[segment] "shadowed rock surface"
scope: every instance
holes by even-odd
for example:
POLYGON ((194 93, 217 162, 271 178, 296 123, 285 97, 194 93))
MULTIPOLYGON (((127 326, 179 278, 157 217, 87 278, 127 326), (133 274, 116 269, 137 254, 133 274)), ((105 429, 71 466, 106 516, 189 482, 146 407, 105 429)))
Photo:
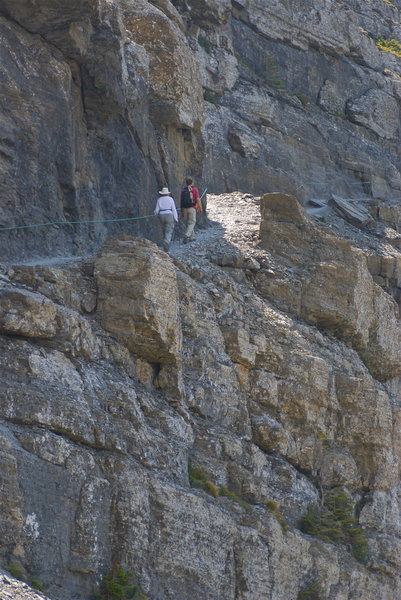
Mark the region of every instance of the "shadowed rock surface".
POLYGON ((174 1, 90 0, 44 0, 39 7, 32 0, 0 1, 0 32, 2 45, 0 111, 1 227, 57 223, 47 227, 0 232, 0 248, 3 262, 40 256, 71 255, 97 250, 109 234, 122 233, 157 239, 160 234, 154 219, 142 219, 152 213, 158 189, 167 184, 177 198, 186 175, 193 174, 201 188, 217 193, 237 189, 255 194, 278 192, 295 194, 304 204, 310 197, 328 201, 333 194, 356 203, 394 228, 400 228, 400 65, 398 55, 383 50, 382 40, 400 39, 400 1, 368 0, 315 2, 311 0, 227 2, 174 1))

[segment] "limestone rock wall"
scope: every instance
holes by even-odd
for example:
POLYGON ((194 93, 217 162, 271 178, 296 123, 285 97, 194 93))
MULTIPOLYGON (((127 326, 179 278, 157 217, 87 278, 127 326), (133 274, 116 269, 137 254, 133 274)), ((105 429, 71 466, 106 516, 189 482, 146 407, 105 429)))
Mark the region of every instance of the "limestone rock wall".
POLYGON ((0 418, 1 486, 0 559, 4 569, 19 569, 28 583, 40 581, 48 597, 56 599, 91 598, 101 579, 116 565, 136 575, 144 596, 152 600, 259 600, 298 600, 313 589, 321 600, 393 600, 401 595, 400 414, 398 327, 391 296, 374 283, 362 252, 308 218, 294 197, 266 194, 261 203, 260 245, 245 237, 240 244, 217 238, 201 256, 198 249, 173 259, 148 240, 125 236, 112 236, 94 258, 52 266, 15 266, 0 280, 0 418), (311 504, 321 504, 331 489, 343 489, 355 505, 355 515, 367 538, 367 556, 358 561, 349 544, 332 542, 302 532, 301 521, 311 504), (298 309, 287 301, 289 291, 280 294, 280 275, 292 273, 294 297, 307 281, 314 293, 301 292, 298 309), (319 295, 319 281, 328 268, 332 283, 319 295), (350 265, 349 277, 337 266, 342 252, 350 265), (374 337, 387 326, 387 335, 374 337))
POLYGON ((150 600, 298 600, 309 590, 326 600, 393 600, 400 597, 400 267, 399 244, 401 181, 399 155, 400 127, 400 58, 377 47, 379 40, 400 40, 400 0, 323 0, 155 1, 109 0, 0 0, 0 228, 53 222, 49 227, 0 231, 0 263, 15 265, 0 276, 0 557, 2 567, 20 573, 31 585, 39 580, 52 599, 88 599, 114 564, 137 575, 142 591, 150 600), (158 188, 167 184, 175 196, 188 173, 210 191, 245 190, 254 194, 278 192, 261 199, 260 247, 211 246, 208 254, 169 258, 154 245, 159 233, 152 214, 158 188), (358 201, 386 227, 395 247, 393 254, 375 252, 309 219, 292 194, 305 205, 309 198, 328 200, 333 193, 358 201), (322 505, 330 490, 345 489, 368 539, 367 560, 358 562, 349 544, 336 544, 302 532, 300 522, 312 504, 322 505), (60 266, 17 264, 37 256, 79 255, 94 251, 94 257, 60 266))
POLYGON ((352 2, 297 0, 286 2, 252 0, 233 2, 99 0, 47 0, 43 2, 2 0, 0 4, 0 32, 2 43, 0 112, 1 228, 53 222, 47 227, 0 232, 1 260, 80 253, 96 249, 110 233, 139 234, 154 240, 160 235, 154 219, 119 221, 151 215, 159 186, 168 185, 176 197, 185 176, 194 174, 200 186, 212 192, 239 190, 259 194, 271 191, 294 193, 302 202, 312 197, 328 199, 332 193, 364 201, 372 213, 399 229, 401 186, 399 155, 400 67, 398 55, 378 48, 379 40, 401 40, 399 0, 356 0, 352 2), (71 225, 56 224, 67 221, 82 222, 71 225))
POLYGON ((308 0, 282 3, 255 1, 227 4, 223 16, 221 3, 211 6, 214 15, 200 18, 192 28, 192 36, 197 39, 203 65, 202 80, 209 93, 205 134, 211 151, 205 162, 207 172, 220 192, 230 182, 234 189, 252 190, 256 192, 277 191, 296 193, 299 198, 327 197, 336 190, 350 197, 364 197, 374 203, 399 197, 399 161, 396 144, 399 133, 399 59, 393 54, 379 50, 376 44, 379 39, 399 39, 399 4, 380 2, 315 2, 308 0), (379 181, 385 183, 380 192, 377 185, 379 181), (213 24, 219 22, 219 33, 213 24))
POLYGON ((115 2, 56 2, 49 0, 38 10, 34 2, 13 3, 5 1, 0 4, 2 46, 1 153, 2 185, 1 226, 6 227, 65 221, 85 221, 90 223, 3 232, 1 239, 2 261, 11 256, 29 257, 41 255, 73 254, 96 247, 109 231, 140 232, 151 237, 156 235, 155 224, 152 220, 129 221, 122 226, 120 219, 151 215, 161 185, 171 185, 176 196, 188 168, 199 173, 193 160, 195 149, 201 142, 200 133, 202 94, 197 92, 198 101, 190 99, 187 72, 194 70, 194 62, 180 27, 180 19, 173 6, 166 14, 149 3, 115 2), (148 21, 154 24, 150 30, 143 24, 148 21), (114 219, 116 223, 102 224, 106 219, 114 219), (169 54, 173 46, 176 50, 174 56, 169 54), (143 36, 150 31, 149 40, 143 36))
POLYGON ((294 197, 277 193, 264 195, 261 206, 262 220, 261 228, 262 246, 281 256, 292 271, 292 278, 284 277, 279 282, 266 278, 264 272, 260 273, 261 290, 267 297, 274 298, 282 307, 282 300, 290 300, 286 307, 302 319, 332 332, 352 345, 365 358, 376 377, 385 380, 401 373, 401 334, 398 305, 373 279, 363 252, 352 247, 350 243, 331 234, 330 229, 314 226, 294 197), (291 294, 294 288, 299 292, 295 295, 291 294))

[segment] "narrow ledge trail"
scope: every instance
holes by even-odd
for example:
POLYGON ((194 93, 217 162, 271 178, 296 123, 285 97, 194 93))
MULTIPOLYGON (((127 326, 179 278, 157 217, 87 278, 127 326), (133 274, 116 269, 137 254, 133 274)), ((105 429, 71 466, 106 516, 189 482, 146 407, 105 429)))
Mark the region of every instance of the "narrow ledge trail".
MULTIPOLYGON (((245 251, 253 240, 258 239, 260 219, 259 199, 249 194, 244 194, 240 192, 235 192, 228 194, 208 195, 207 210, 207 216, 211 226, 204 229, 196 229, 194 241, 184 244, 179 239, 172 242, 169 254, 174 258, 183 260, 187 257, 196 260, 207 256, 214 251, 221 253, 232 253, 234 248, 245 251)), ((183 223, 178 226, 183 229, 183 223)))
MULTIPOLYGON (((245 249, 249 244, 249 240, 258 236, 260 220, 259 200, 252 195, 239 192, 234 192, 228 194, 208 195, 207 209, 208 227, 200 229, 196 228, 194 241, 184 244, 180 235, 185 231, 184 221, 180 221, 175 230, 169 253, 172 258, 185 261, 187 259, 198 261, 212 253, 214 249, 220 253, 225 251, 232 254, 230 246, 237 245, 245 249)), ((90 259, 90 255, 62 255, 51 257, 37 257, 27 260, 18 261, 17 259, 0 266, 0 272, 5 273, 14 266, 59 266, 90 259)))

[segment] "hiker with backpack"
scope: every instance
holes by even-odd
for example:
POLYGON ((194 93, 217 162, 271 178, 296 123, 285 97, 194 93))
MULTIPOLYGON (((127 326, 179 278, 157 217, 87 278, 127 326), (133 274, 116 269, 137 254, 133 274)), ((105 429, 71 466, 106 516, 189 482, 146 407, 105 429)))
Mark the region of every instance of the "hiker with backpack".
POLYGON ((194 229, 196 222, 196 214, 202 214, 202 204, 200 198, 198 189, 193 184, 193 178, 186 178, 186 185, 181 192, 180 202, 181 204, 181 217, 186 220, 186 229, 183 242, 187 243, 193 239, 194 235, 194 229))
POLYGON ((163 248, 167 253, 169 250, 171 241, 175 223, 178 222, 178 216, 174 200, 171 196, 167 187, 163 187, 159 194, 160 195, 157 201, 154 214, 158 216, 163 230, 163 248))

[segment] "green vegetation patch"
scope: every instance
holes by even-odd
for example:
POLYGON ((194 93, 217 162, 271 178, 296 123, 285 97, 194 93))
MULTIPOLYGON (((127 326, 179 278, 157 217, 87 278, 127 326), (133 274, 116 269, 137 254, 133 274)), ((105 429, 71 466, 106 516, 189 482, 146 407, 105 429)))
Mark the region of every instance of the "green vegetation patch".
POLYGON ((44 590, 44 586, 38 578, 33 576, 31 577, 20 564, 12 563, 6 567, 11 576, 21 581, 26 583, 35 589, 41 592, 45 591, 44 590))
POLYGON ((20 565, 14 564, 10 564, 7 568, 8 572, 10 573, 12 577, 21 581, 25 581, 26 577, 24 571, 20 565))
POLYGON ((394 39, 387 40, 383 39, 378 39, 376 42, 377 47, 381 50, 384 51, 394 54, 401 57, 401 44, 398 40, 394 39))
POLYGON ((205 471, 199 467, 191 465, 189 465, 188 470, 189 481, 191 486, 203 488, 205 484, 208 480, 205 471))
POLYGON ((205 53, 211 54, 212 50, 212 46, 208 38, 204 37, 206 36, 199 35, 198 38, 198 42, 201 47, 207 52, 205 53))
POLYGON ((264 71, 264 78, 267 82, 274 90, 279 91, 285 91, 285 83, 281 76, 275 57, 274 57, 265 50, 262 61, 262 68, 264 71))
POLYGON ((304 108, 310 104, 310 100, 308 96, 300 92, 298 93, 291 94, 295 97, 300 101, 304 108))
MULTIPOLYGON (((218 486, 209 480, 207 475, 203 469, 199 467, 190 464, 188 468, 188 474, 190 485, 202 489, 213 497, 224 497, 237 504, 247 510, 251 510, 251 504, 248 502, 236 492, 231 490, 224 486, 218 486)), ((279 506, 274 500, 267 500, 264 504, 260 505, 260 504, 257 505, 272 513, 274 517, 278 520, 283 531, 287 531, 289 527, 284 516, 279 511, 279 506)))
POLYGON ((306 585, 302 590, 298 591, 297 600, 322 600, 322 592, 320 584, 318 581, 314 581, 306 585))
POLYGON ((221 491, 222 489, 208 479, 206 473, 202 468, 191 465, 189 465, 188 470, 189 482, 192 487, 197 487, 202 489, 214 497, 221 495, 225 495, 221 491))
POLYGON ((99 593, 95 595, 95 600, 147 600, 147 596, 143 594, 137 582, 136 576, 132 573, 128 573, 121 569, 117 569, 108 575, 104 576, 99 589, 99 593))
POLYGON ((208 90, 204 90, 203 95, 204 100, 217 106, 219 106, 219 100, 218 98, 212 91, 208 90))
POLYGON ((351 549, 352 553, 357 560, 362 563, 366 563, 368 546, 367 533, 360 527, 357 519, 354 515, 354 504, 345 492, 340 488, 335 488, 327 493, 322 508, 315 505, 310 506, 308 511, 301 521, 301 531, 320 538, 327 542, 344 543, 351 549))
POLYGON ((34 577, 30 580, 30 583, 31 587, 39 591, 39 592, 43 592, 44 591, 44 587, 40 580, 38 578, 34 577))
POLYGON ((267 500, 264 505, 267 510, 273 514, 278 521, 283 531, 288 531, 289 527, 287 522, 285 518, 280 512, 278 503, 272 500, 267 500))
POLYGON ((220 495, 225 497, 234 502, 238 504, 247 510, 249 510, 251 506, 248 502, 247 502, 242 498, 235 492, 228 490, 226 487, 222 486, 219 489, 220 495))
POLYGON ((188 471, 189 481, 191 486, 203 489, 203 490, 214 497, 223 496, 229 497, 229 494, 235 495, 233 491, 229 493, 224 487, 220 487, 215 484, 209 480, 205 472, 202 468, 195 466, 189 464, 188 471))

